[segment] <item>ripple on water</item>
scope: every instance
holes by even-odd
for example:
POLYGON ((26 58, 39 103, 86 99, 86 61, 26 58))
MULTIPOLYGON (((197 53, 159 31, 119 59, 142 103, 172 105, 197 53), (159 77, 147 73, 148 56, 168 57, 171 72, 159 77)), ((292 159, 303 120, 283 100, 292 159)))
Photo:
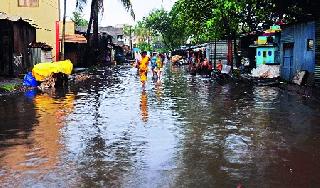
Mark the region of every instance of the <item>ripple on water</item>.
POLYGON ((289 95, 278 88, 266 87, 257 87, 240 83, 218 83, 207 78, 185 74, 184 68, 166 69, 166 74, 160 83, 151 82, 151 74, 145 90, 143 90, 135 69, 122 68, 99 68, 93 75, 90 82, 77 87, 72 87, 67 91, 54 94, 38 94, 32 99, 21 96, 14 98, 6 98, 0 108, 0 118, 5 125, 0 125, 0 187, 30 187, 180 187, 235 187, 241 182, 246 187, 257 187, 261 185, 268 187, 279 187, 284 181, 297 183, 302 182, 308 187, 316 187, 311 183, 319 184, 318 169, 320 168, 317 160, 320 156, 318 135, 320 130, 315 125, 319 118, 320 107, 298 99, 293 93, 289 95), (305 175, 312 173, 312 177, 305 175))

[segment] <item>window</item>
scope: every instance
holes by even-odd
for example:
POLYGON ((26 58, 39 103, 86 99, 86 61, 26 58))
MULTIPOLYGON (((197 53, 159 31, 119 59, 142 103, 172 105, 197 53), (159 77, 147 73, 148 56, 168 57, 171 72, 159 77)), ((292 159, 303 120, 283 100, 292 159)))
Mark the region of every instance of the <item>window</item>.
POLYGON ((261 51, 258 51, 258 56, 261 56, 261 51))
POLYGON ((307 49, 308 51, 312 51, 314 47, 314 43, 313 39, 308 39, 307 42, 307 49))
POLYGON ((268 56, 272 56, 272 51, 268 51, 268 56))
POLYGON ((263 57, 267 57, 267 52, 265 51, 263 51, 263 57))
POLYGON ((117 35, 117 40, 119 41, 123 41, 123 35, 117 35))
POLYGON ((21 7, 39 7, 39 0, 18 0, 18 6, 21 7))

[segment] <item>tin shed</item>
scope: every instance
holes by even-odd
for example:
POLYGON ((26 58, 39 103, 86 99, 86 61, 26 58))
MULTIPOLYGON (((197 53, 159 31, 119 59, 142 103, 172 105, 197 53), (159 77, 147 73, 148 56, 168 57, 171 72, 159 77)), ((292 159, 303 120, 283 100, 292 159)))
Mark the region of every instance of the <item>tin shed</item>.
POLYGON ((311 21, 307 22, 296 23, 291 25, 286 26, 283 30, 281 36, 281 55, 282 59, 281 68, 281 77, 287 81, 291 81, 297 71, 305 70, 310 73, 314 73, 315 69, 315 21, 311 21))
POLYGON ((35 42, 36 38, 36 28, 25 21, 20 17, 11 17, 4 13, 0 13, 0 75, 18 75, 24 70, 31 66, 28 60, 28 46, 30 42, 35 42))

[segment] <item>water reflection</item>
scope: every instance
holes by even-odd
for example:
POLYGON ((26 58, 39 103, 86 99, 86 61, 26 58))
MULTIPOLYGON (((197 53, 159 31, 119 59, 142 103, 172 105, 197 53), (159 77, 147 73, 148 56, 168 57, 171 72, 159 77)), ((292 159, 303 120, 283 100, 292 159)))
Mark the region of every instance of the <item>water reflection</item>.
MULTIPOLYGON (((276 172, 269 167, 281 166, 284 161, 283 157, 278 153, 286 152, 289 156, 288 151, 292 144, 292 139, 301 143, 306 141, 300 140, 301 136, 293 138, 287 137, 290 135, 304 135, 303 138, 315 137, 320 131, 310 132, 305 132, 312 123, 308 120, 315 118, 314 110, 319 111, 319 107, 311 109, 303 104, 294 102, 291 95, 288 101, 279 88, 250 86, 239 83, 233 83, 221 85, 216 83, 211 83, 200 77, 183 77, 177 72, 172 75, 171 82, 166 83, 166 87, 170 88, 170 92, 168 93, 175 103, 173 110, 177 112, 180 119, 185 120, 181 128, 183 132, 183 136, 180 140, 180 144, 179 148, 183 148, 180 154, 181 170, 179 175, 176 179, 176 185, 181 185, 187 187, 201 186, 206 187, 214 185, 218 187, 235 187, 239 184, 255 187, 265 184, 270 185, 281 185, 279 179, 271 174, 276 172), (299 124, 300 121, 295 121, 294 126, 287 126, 293 120, 288 120, 288 114, 292 114, 289 119, 297 119, 301 118, 306 120, 308 126, 299 124), (293 127, 299 127, 303 133, 295 133, 291 132, 293 127), (181 87, 185 90, 179 94, 177 92, 181 87), (296 114, 298 111, 301 115, 296 114), (296 105, 291 108, 291 105, 296 105)), ((289 169, 287 172, 283 172, 283 176, 287 177, 291 174, 289 169)), ((316 168, 312 168, 307 171, 313 172, 316 168)), ((305 177, 305 174, 299 173, 298 174, 305 177)), ((284 187, 290 187, 291 183, 284 187)))
POLYGON ((162 86, 162 82, 161 80, 157 80, 154 84, 155 84, 155 88, 156 98, 159 105, 161 105, 163 96, 162 86))
POLYGON ((1 145, 6 145, 1 141, 5 141, 7 139, 16 139, 24 135, 28 135, 30 130, 32 130, 33 126, 37 121, 35 110, 35 106, 32 100, 28 100, 28 99, 22 96, 17 97, 11 96, 5 97, 1 96, 0 99, 1 103, 0 108, 0 113, 1 121, 0 132, 1 136, 0 137, 1 145))
POLYGON ((257 87, 255 88, 254 89, 254 94, 253 92, 255 99, 255 108, 258 110, 262 110, 266 111, 267 110, 274 110, 276 106, 276 105, 274 104, 278 102, 279 88, 267 87, 257 87))
POLYGON ((142 90, 140 98, 140 109, 141 117, 142 121, 146 123, 147 121, 148 123, 148 99, 147 92, 144 90, 142 90))
MULTIPOLYGON (((32 130, 21 142, 17 142, 17 139, 11 141, 16 144, 4 148, 1 152, 1 163, 2 169, 6 173, 2 175, 0 180, 3 185, 9 185, 14 187, 18 186, 28 186, 24 180, 33 181, 38 181, 40 177, 44 176, 56 168, 60 161, 59 160, 63 146, 60 141, 61 136, 60 133, 60 129, 64 124, 65 117, 73 110, 73 103, 74 97, 73 95, 69 95, 57 100, 52 97, 45 94, 35 95, 33 100, 35 112, 35 116, 37 117, 37 121, 33 126, 32 130), (16 180, 13 183, 12 178, 16 180)), ((8 139, 2 142, 6 143, 12 142, 8 139)), ((28 126, 28 121, 24 123, 28 126)), ((33 109, 24 109, 28 111, 33 109)), ((20 106, 16 108, 22 108, 20 106)), ((25 113, 29 113, 29 111, 25 113)))
POLYGON ((235 187, 239 184, 249 187, 315 187, 320 184, 319 164, 320 150, 318 146, 320 142, 320 106, 318 101, 310 101, 295 94, 271 87, 257 87, 241 83, 217 83, 213 80, 199 76, 189 76, 183 68, 166 69, 162 82, 153 82, 149 80, 146 89, 142 92, 140 82, 135 70, 123 67, 114 68, 98 68, 88 83, 71 87, 69 93, 57 93, 52 96, 45 94, 37 94, 34 99, 25 97, 7 98, 2 102, 5 107, 0 106, 1 119, 9 125, 0 127, 1 134, 0 169, 0 186, 7 187, 14 182, 13 187, 26 187, 30 186, 49 187, 235 187), (11 103, 15 108, 10 108, 11 103))

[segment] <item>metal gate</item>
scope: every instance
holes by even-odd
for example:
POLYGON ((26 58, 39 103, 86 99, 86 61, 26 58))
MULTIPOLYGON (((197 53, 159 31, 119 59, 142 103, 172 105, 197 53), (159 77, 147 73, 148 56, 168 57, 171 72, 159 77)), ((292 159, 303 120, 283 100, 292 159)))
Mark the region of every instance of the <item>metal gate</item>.
MULTIPOLYGON (((228 59, 228 41, 226 40, 218 40, 216 44, 216 60, 222 59, 221 60, 226 63, 228 59)), ((209 61, 213 62, 214 60, 214 50, 215 46, 214 42, 208 44, 209 52, 209 61)), ((233 56, 233 60, 235 59, 233 49, 234 51, 233 47, 231 52, 233 56)), ((233 43, 232 44, 233 46, 233 43)))

